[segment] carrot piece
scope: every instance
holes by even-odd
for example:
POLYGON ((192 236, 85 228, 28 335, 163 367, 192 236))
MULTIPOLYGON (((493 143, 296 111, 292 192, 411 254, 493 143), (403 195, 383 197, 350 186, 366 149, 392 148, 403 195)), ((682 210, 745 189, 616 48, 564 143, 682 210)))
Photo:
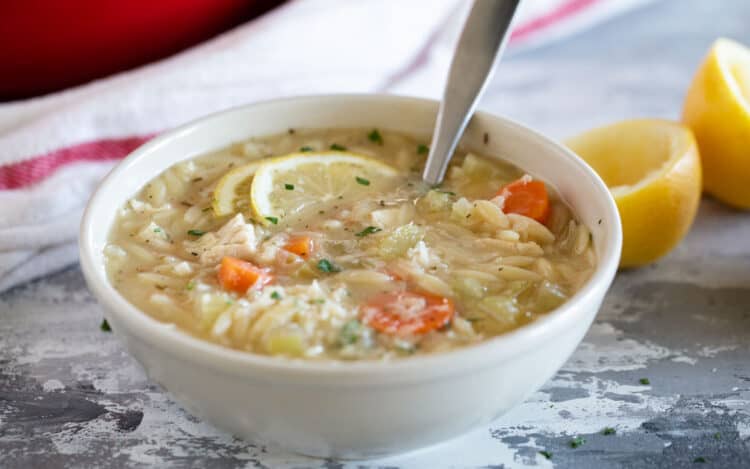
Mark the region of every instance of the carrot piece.
POLYGON ((541 223, 545 223, 548 219, 550 211, 549 199, 545 185, 543 182, 526 178, 521 178, 508 184, 501 188, 497 195, 504 197, 504 204, 503 209, 505 213, 516 213, 533 219, 541 223))
POLYGON ((313 249, 313 245, 312 240, 309 236, 292 236, 285 245, 283 249, 287 251, 297 255, 303 258, 308 258, 313 249))
POLYGON ((267 269, 260 268, 249 262, 233 257, 227 256, 222 259, 218 274, 219 283, 223 289, 243 294, 249 289, 253 287, 261 287, 271 282, 274 279, 267 269))
POLYGON ((372 299, 361 308, 363 322, 379 332, 396 335, 424 334, 443 327, 449 324, 455 312, 455 306, 450 299, 433 295, 404 291, 380 294, 372 299))

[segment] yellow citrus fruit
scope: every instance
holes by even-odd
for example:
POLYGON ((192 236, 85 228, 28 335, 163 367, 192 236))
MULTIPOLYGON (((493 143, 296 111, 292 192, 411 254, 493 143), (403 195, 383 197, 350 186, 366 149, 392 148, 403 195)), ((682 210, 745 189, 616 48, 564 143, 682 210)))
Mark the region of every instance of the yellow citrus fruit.
POLYGON ((728 39, 719 39, 714 44, 695 75, 685 100, 682 119, 693 131, 700 149, 704 178, 704 189, 721 201, 740 208, 750 208, 750 49, 728 39))
POLYGON ((214 212, 217 216, 224 216, 240 212, 247 213, 250 203, 250 189, 253 176, 260 164, 256 162, 234 168, 225 174, 219 181, 213 193, 212 205, 214 212))
POLYGON ((257 220, 262 223, 280 223, 295 215, 301 216, 303 211, 308 214, 337 210, 339 204, 364 199, 383 192, 395 187, 399 174, 395 168, 368 157, 342 151, 298 153, 264 160, 255 173, 251 186, 251 204, 257 220))
POLYGON ((650 263, 665 255, 681 241, 688 231, 695 217, 701 194, 701 166, 697 145, 692 133, 688 128, 676 122, 654 119, 625 121, 586 132, 567 141, 567 145, 591 165, 609 187, 618 207, 623 227, 623 248, 620 267, 635 267, 650 263))

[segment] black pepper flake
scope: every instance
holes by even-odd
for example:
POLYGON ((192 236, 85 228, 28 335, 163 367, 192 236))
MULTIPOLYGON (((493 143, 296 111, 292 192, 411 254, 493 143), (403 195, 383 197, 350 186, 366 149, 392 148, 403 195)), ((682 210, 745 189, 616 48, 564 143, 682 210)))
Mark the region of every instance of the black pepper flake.
POLYGON ((489 135, 486 131, 483 136, 483 142, 485 145, 489 143, 489 135))
POLYGON ((196 252, 191 252, 190 254, 194 256, 198 256, 199 254, 196 252))
POLYGON ((597 224, 601 225, 602 223, 602 219, 598 219, 598 220, 597 224))

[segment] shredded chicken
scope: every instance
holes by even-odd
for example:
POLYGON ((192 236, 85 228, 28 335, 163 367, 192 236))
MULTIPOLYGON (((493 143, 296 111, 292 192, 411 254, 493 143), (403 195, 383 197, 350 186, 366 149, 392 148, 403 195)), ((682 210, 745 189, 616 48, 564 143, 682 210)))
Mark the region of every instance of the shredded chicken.
POLYGON ((232 256, 248 260, 256 252, 258 244, 258 237, 254 224, 246 223, 242 214, 238 214, 214 233, 207 233, 195 241, 185 241, 185 247, 188 251, 198 253, 200 262, 205 265, 218 264, 224 256, 232 256))

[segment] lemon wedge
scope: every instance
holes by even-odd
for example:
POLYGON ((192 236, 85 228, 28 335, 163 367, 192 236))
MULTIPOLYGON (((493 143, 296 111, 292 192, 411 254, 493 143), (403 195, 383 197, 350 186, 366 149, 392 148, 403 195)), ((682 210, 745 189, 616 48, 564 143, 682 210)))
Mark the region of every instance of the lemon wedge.
POLYGON ((681 241, 688 231, 695 217, 701 194, 701 168, 698 148, 692 132, 686 127, 676 122, 654 119, 625 121, 589 131, 568 140, 566 144, 592 166, 608 186, 615 199, 621 217, 623 229, 623 247, 620 267, 635 267, 650 263, 665 255, 681 241))
POLYGON ((213 193, 212 207, 216 216, 224 216, 239 212, 248 213, 250 206, 250 189, 253 176, 260 164, 261 163, 255 162, 235 168, 226 173, 219 181, 213 193))
POLYGON ((359 200, 386 191, 395 187, 399 179, 397 170, 388 165, 367 157, 351 153, 336 151, 335 152, 297 153, 265 160, 256 171, 251 184, 251 205, 257 221, 266 224, 278 224, 296 215, 300 217, 336 209, 338 204, 359 200))
POLYGON ((682 119, 693 131, 698 142, 703 165, 704 189, 721 201, 740 208, 750 208, 750 50, 739 43, 726 39, 719 39, 713 45, 693 79, 685 100, 682 119))

